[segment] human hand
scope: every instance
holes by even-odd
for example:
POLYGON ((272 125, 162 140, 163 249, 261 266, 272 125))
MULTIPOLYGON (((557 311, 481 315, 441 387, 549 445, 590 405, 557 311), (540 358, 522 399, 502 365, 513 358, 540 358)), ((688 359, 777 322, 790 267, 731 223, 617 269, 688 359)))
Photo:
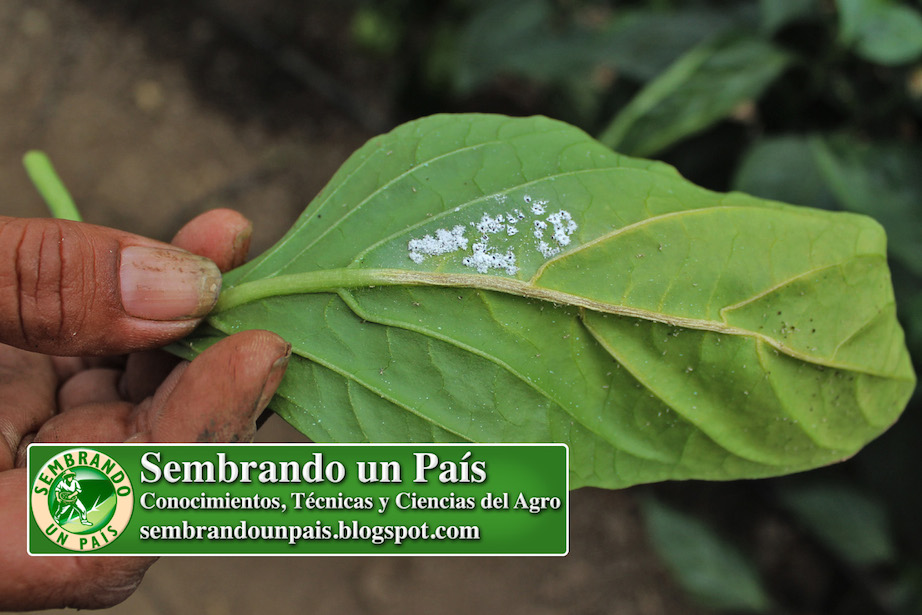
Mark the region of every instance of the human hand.
POLYGON ((114 605, 131 595, 156 557, 31 557, 26 552, 26 498, 28 494, 25 455, 29 442, 248 442, 255 434, 255 421, 269 401, 283 376, 291 346, 268 331, 247 331, 223 339, 190 362, 179 362, 156 349, 189 333, 212 307, 220 289, 220 272, 243 263, 249 243, 251 224, 234 211, 216 210, 199 216, 179 231, 171 246, 116 230, 57 220, 0 218, 0 529, 0 610, 63 607, 99 608, 114 605), (110 356, 134 353, 118 360, 110 356))

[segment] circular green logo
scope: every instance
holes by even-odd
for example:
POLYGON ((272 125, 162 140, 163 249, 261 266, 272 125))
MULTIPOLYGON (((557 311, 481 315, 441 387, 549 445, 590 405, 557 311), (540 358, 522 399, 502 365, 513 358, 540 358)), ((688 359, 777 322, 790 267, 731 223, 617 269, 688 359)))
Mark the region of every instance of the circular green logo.
POLYGON ((134 503, 133 490, 127 475, 120 465, 106 454, 91 449, 82 448, 67 450, 57 454, 41 467, 32 485, 31 504, 33 517, 48 539, 65 549, 73 551, 92 551, 102 548, 117 538, 125 529, 130 519, 134 503))

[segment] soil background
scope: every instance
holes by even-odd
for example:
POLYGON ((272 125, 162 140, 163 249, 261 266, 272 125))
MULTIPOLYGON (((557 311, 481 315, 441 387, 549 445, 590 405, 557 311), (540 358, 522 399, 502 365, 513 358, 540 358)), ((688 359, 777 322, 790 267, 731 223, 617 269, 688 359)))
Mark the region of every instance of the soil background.
MULTIPOLYGON (((87 220, 167 241, 191 217, 217 206, 235 208, 254 221, 253 253, 263 251, 283 233, 346 157, 387 122, 378 118, 398 116, 381 93, 389 79, 374 66, 348 60, 347 10, 330 2, 107 2, 92 0, 2 0, 0 8, 0 215, 41 217, 48 214, 21 167, 21 156, 31 148, 48 152, 87 220), (298 53, 282 62, 246 30, 246 24, 260 23, 272 11, 286 19, 302 44, 298 53), (331 91, 308 70, 298 73, 298 58, 315 62, 337 81, 331 91)), ((367 557, 165 558, 153 566, 137 593, 112 611, 136 614, 194 612, 209 615, 258 612, 357 613, 502 613, 506 614, 595 613, 641 614, 696 613, 648 547, 632 491, 614 492, 582 489, 571 494, 571 553, 563 558, 381 558, 367 557)), ((261 441, 303 441, 303 437, 275 416, 258 434, 261 441)))

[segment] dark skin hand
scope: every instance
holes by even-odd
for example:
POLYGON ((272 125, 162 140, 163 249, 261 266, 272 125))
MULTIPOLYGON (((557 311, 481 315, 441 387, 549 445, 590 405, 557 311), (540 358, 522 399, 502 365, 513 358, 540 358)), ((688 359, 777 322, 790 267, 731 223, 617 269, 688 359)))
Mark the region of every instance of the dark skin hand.
POLYGON ((229 336, 190 362, 180 362, 156 349, 189 333, 213 305, 220 288, 219 268, 223 272, 244 262, 252 226, 245 218, 230 210, 214 210, 189 222, 169 245, 103 227, 53 220, 0 218, 0 529, 0 611, 61 607, 98 608, 117 604, 134 592, 155 557, 31 557, 26 552, 26 446, 31 442, 249 442, 255 434, 255 421, 266 406, 282 378, 291 347, 276 335, 266 331, 248 331, 229 336))

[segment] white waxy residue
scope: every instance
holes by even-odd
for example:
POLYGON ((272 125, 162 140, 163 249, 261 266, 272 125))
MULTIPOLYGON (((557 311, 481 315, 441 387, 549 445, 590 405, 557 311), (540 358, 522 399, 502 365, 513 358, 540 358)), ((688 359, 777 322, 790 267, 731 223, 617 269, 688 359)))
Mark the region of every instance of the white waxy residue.
POLYGON ((479 223, 476 223, 475 226, 479 232, 483 235, 495 234, 505 230, 504 218, 503 214, 499 214, 496 218, 491 218, 488 214, 484 213, 479 223))
POLYGON ((541 240, 544 235, 544 231, 547 227, 547 222, 543 220, 535 220, 533 223, 534 227, 534 231, 533 233, 535 238, 541 240))
POLYGON ((490 269, 503 269, 510 275, 514 275, 518 270, 514 253, 510 250, 503 254, 497 252, 483 243, 476 243, 472 245, 473 255, 464 258, 461 263, 466 266, 474 268, 480 273, 485 273, 490 269))
MULTIPOLYGON (((493 239, 497 235, 508 238, 517 235, 519 231, 518 224, 532 218, 534 249, 545 258, 550 258, 560 253, 563 248, 571 243, 571 237, 578 227, 571 214, 564 209, 545 216, 548 200, 536 199, 528 195, 523 195, 524 202, 530 206, 526 212, 516 209, 504 214, 500 213, 494 217, 487 213, 482 214, 480 220, 469 224, 479 233, 480 238, 468 249, 469 239, 465 237, 466 227, 460 224, 450 229, 437 229, 434 235, 426 235, 419 239, 413 239, 408 242, 408 257, 419 265, 429 257, 438 256, 460 251, 467 252, 461 261, 464 266, 475 269, 480 273, 486 273, 492 269, 504 270, 508 275, 515 275, 519 270, 514 249, 510 248, 504 252, 490 241, 504 243, 509 239, 493 239)), ((506 201, 507 196, 499 194, 492 196, 499 205, 506 201)), ((521 243, 512 247, 520 251, 526 247, 521 243)))
POLYGON ((570 237, 577 228, 577 226, 569 212, 562 210, 556 213, 549 215, 547 219, 554 227, 554 239, 560 246, 564 246, 570 244, 570 237))
POLYGON ((420 239, 409 240, 408 246, 409 256, 415 263, 421 263, 429 256, 436 256, 460 250, 466 250, 468 246, 468 240, 464 235, 465 228, 461 225, 457 225, 452 230, 442 229, 437 229, 435 236, 427 235, 420 239))
POLYGON ((537 245, 537 249, 545 258, 549 258, 559 253, 561 248, 557 247, 551 247, 546 241, 540 240, 537 245))

